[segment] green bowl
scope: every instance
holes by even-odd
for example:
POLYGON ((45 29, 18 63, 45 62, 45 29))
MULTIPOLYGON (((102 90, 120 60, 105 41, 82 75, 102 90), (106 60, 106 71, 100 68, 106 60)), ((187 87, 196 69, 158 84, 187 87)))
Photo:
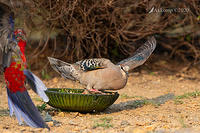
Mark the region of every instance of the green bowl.
POLYGON ((120 95, 116 92, 106 92, 106 94, 82 94, 84 90, 85 89, 80 89, 62 88, 48 88, 45 92, 49 98, 49 100, 48 104, 53 107, 58 108, 62 110, 70 111, 85 112, 83 113, 92 112, 97 112, 105 110, 107 108, 115 102, 119 96, 120 95))

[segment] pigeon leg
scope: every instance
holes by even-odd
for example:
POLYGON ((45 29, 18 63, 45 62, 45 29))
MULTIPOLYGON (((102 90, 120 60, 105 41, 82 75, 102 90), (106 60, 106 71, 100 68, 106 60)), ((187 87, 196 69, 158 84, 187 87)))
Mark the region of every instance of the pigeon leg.
POLYGON ((91 88, 90 85, 86 85, 88 86, 86 87, 84 92, 82 93, 85 94, 92 94, 90 91, 91 88))
POLYGON ((104 93, 100 91, 95 89, 91 89, 89 90, 91 93, 98 94, 102 94, 104 93))
POLYGON ((92 88, 90 85, 86 85, 88 86, 86 87, 84 92, 82 93, 85 94, 104 94, 102 92, 92 88))
POLYGON ((102 92, 93 88, 89 85, 88 84, 86 89, 89 91, 90 94, 104 94, 102 92))

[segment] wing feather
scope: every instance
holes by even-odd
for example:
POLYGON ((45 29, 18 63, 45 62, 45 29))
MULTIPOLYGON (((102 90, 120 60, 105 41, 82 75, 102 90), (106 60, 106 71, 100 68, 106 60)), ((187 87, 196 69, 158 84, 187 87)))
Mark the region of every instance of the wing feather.
POLYGON ((102 69, 107 67, 105 62, 110 60, 103 58, 94 58, 92 59, 86 59, 76 62, 75 65, 79 65, 80 69, 84 71, 90 71, 98 69, 102 69))
POLYGON ((13 30, 14 30, 14 22, 13 20, 14 14, 11 10, 10 7, 5 4, 1 3, 0 4, 0 67, 1 71, 4 71, 4 68, 9 66, 10 65, 11 57, 11 53, 14 52, 19 56, 20 52, 20 50, 15 47, 17 47, 17 43, 16 43, 13 30))
POLYGON ((145 41, 145 44, 138 48, 134 54, 134 55, 128 58, 123 60, 116 64, 123 66, 127 66, 129 67, 129 71, 130 70, 139 66, 143 64, 149 57, 152 53, 156 47, 156 41, 154 37, 152 37, 148 39, 146 43, 145 41))
POLYGON ((26 89, 24 92, 20 92, 12 93, 7 87, 8 101, 8 102, 10 110, 10 115, 13 115, 13 111, 14 112, 18 120, 20 125, 22 124, 22 118, 24 119, 25 123, 32 127, 39 128, 49 128, 44 121, 40 115, 39 111, 38 110, 33 103, 26 89))

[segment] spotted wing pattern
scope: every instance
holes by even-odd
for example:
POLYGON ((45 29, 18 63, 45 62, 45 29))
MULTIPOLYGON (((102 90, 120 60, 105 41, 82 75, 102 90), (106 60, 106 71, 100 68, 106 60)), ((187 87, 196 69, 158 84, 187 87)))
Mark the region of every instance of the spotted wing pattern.
POLYGON ((75 65, 79 65, 81 69, 81 70, 85 71, 89 71, 98 69, 102 69, 106 67, 104 64, 104 61, 108 59, 100 58, 94 58, 92 59, 86 59, 76 62, 75 65))

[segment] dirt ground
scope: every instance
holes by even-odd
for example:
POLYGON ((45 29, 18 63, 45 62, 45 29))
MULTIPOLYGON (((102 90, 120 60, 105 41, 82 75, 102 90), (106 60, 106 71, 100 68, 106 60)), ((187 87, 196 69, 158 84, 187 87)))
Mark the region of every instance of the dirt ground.
MULTIPOLYGON (((198 68, 194 67, 188 70, 187 69, 186 65, 182 65, 178 63, 173 63, 166 61, 157 61, 152 68, 145 65, 141 69, 137 69, 131 73, 130 73, 128 82, 125 88, 117 92, 121 95, 116 102, 103 112, 82 114, 77 112, 62 112, 49 106, 42 112, 44 113, 48 111, 54 121, 47 122, 51 129, 50 132, 54 133, 63 133, 61 132, 70 133, 191 133, 200 132, 200 85, 199 87, 200 76, 198 68)), ((6 92, 2 83, 0 94, 0 133, 9 132, 49 132, 47 129, 37 129, 28 127, 24 125, 19 126, 15 117, 10 117, 8 113, 8 109, 6 92)), ((75 83, 64 79, 59 77, 59 76, 49 80, 45 80, 46 87, 68 87, 77 88, 80 86, 75 83)), ((29 92, 33 100, 36 105, 42 105, 43 103, 31 90, 29 92)))

